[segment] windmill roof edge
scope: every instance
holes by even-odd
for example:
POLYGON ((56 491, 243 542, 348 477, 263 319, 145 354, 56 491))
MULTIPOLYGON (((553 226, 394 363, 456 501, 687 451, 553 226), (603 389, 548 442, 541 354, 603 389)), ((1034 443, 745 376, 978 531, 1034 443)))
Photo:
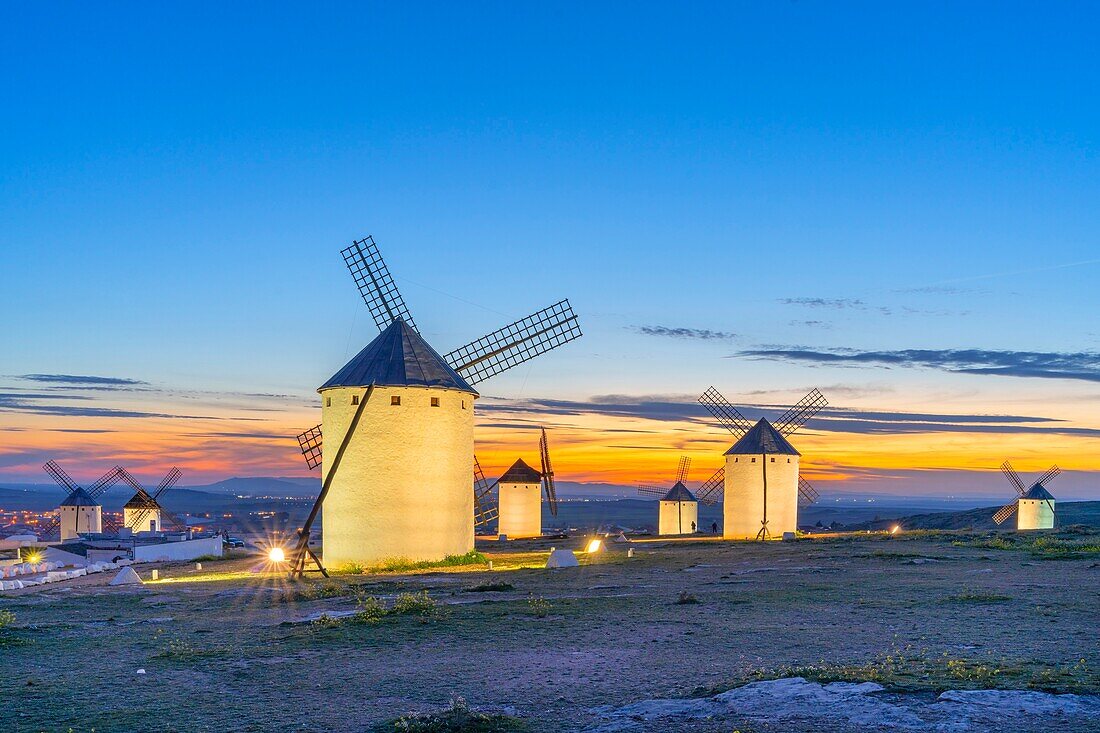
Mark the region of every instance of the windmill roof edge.
POLYGON ((318 392, 328 389, 341 387, 400 386, 439 387, 463 391, 477 396, 478 392, 460 375, 414 330, 403 319, 396 319, 373 340, 319 388, 318 392))

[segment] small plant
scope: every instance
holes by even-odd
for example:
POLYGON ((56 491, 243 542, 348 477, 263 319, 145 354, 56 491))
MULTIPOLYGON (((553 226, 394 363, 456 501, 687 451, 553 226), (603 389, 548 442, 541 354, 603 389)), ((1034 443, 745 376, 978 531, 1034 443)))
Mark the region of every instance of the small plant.
POLYGON ((944 597, 940 602, 949 603, 971 603, 980 604, 1006 602, 1012 600, 1009 596, 999 594, 983 592, 966 591, 956 595, 944 597))
POLYGON ((367 624, 373 624, 382 620, 389 612, 385 605, 375 597, 360 597, 357 603, 357 611, 351 618, 354 623, 367 624))
POLYGON ((336 572, 340 574, 353 574, 360 575, 365 572, 365 568, 362 564, 354 562, 348 562, 336 569, 336 572))
POLYGON ((505 582, 492 582, 488 583, 483 583, 463 590, 463 592, 473 593, 494 592, 507 592, 515 590, 512 584, 505 582))
POLYGON ((384 729, 401 733, 507 733, 526 729, 523 721, 516 717, 497 713, 488 713, 475 710, 461 697, 453 697, 448 707, 437 712, 410 714, 396 719, 384 729))
POLYGON ((414 561, 407 558, 391 558, 382 562, 376 569, 387 572, 398 572, 446 567, 457 567, 473 565, 487 565, 488 559, 483 553, 473 550, 462 555, 450 555, 439 561, 414 561))
POLYGON ((310 622, 312 628, 316 630, 332 628, 339 626, 341 623, 342 619, 331 616, 326 613, 322 613, 319 617, 310 622))
POLYGON ((12 627, 16 621, 16 617, 14 613, 8 610, 0 610, 0 633, 4 632, 12 627))
POLYGON ((435 616, 439 613, 438 603, 428 595, 427 591, 422 591, 415 593, 402 593, 397 596, 390 611, 391 615, 415 615, 424 618, 435 616))
POLYGON ((307 601, 347 596, 351 591, 347 585, 333 581, 328 581, 321 583, 314 583, 306 582, 287 589, 282 596, 285 601, 307 601))
POLYGON ((549 613, 552 608, 552 604, 541 596, 537 597, 532 596, 528 600, 528 605, 532 613, 538 618, 545 618, 549 613))
POLYGON ((694 595, 686 591, 681 591, 675 603, 677 605, 691 605, 700 603, 699 599, 694 595))

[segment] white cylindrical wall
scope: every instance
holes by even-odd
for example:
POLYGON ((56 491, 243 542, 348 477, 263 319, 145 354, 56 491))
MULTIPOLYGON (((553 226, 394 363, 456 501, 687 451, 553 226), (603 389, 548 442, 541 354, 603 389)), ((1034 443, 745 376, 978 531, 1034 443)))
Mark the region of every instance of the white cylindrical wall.
POLYGON ((161 519, 159 510, 153 509, 148 510, 137 508, 123 508, 123 515, 124 526, 128 527, 134 532, 154 531, 158 532, 161 531, 161 519), (140 522, 141 527, 136 526, 140 522))
POLYGON ((724 520, 723 537, 733 539, 755 539, 760 533, 765 512, 764 471, 767 478, 766 510, 768 538, 781 539, 783 533, 797 531, 799 457, 795 455, 737 455, 726 455, 724 482, 723 514, 724 520))
MULTIPOLYGON (((323 560, 328 567, 337 569, 349 563, 375 565, 387 559, 402 558, 418 561, 438 561, 449 555, 461 555, 473 550, 473 394, 455 390, 423 387, 375 387, 336 473, 322 509, 323 560), (432 398, 438 399, 438 406, 432 406, 432 398)), ((341 387, 322 390, 323 476, 327 476, 357 408, 352 398, 361 399, 367 389, 341 387)))
POLYGON ((697 529, 698 515, 698 501, 670 501, 660 500, 659 505, 659 518, 658 535, 667 535, 689 534, 697 529), (694 528, 693 523, 697 524, 694 528))
POLYGON ((1017 530, 1051 529, 1054 525, 1054 500, 1019 499, 1017 510, 1017 530))
POLYGON ((542 535, 541 516, 541 483, 499 483, 498 488, 499 513, 498 526, 498 534, 505 535, 510 539, 537 537, 542 535))
POLYGON ((59 506, 60 518, 60 538, 64 540, 76 538, 83 534, 102 532, 102 508, 96 504, 89 506, 59 506))

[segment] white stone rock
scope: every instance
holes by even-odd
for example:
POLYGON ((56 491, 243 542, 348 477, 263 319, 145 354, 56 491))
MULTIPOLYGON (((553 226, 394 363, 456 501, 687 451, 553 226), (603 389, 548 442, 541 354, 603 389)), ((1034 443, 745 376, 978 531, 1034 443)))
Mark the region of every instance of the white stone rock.
POLYGON ((129 567, 125 567, 108 583, 113 586, 122 585, 141 585, 143 582, 135 571, 129 567))
POLYGON ((573 551, 566 549, 556 549, 549 555, 545 568, 556 568, 575 567, 579 566, 579 562, 573 551))

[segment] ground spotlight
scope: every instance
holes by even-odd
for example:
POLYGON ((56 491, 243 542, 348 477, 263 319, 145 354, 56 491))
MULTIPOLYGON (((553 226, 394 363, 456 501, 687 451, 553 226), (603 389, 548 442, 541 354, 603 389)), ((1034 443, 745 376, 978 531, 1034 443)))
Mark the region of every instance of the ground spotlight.
POLYGON ((281 563, 285 561, 285 551, 280 547, 273 547, 268 554, 268 559, 274 563, 281 563))

